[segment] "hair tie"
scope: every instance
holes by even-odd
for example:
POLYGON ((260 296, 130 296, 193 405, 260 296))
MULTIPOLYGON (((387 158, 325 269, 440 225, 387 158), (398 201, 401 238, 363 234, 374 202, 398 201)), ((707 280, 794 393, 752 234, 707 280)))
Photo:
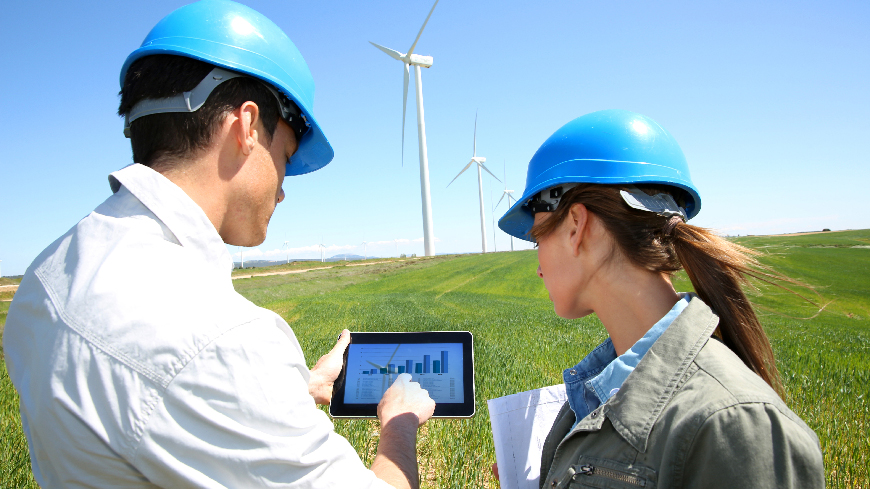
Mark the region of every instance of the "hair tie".
POLYGON ((669 218, 666 222, 664 226, 663 232, 664 236, 671 236, 676 227, 684 222, 681 216, 676 215, 669 218))

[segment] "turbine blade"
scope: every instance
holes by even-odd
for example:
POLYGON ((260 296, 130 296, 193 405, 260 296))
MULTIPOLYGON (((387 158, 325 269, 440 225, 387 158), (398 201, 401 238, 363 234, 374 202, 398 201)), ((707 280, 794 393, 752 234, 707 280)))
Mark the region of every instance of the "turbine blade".
POLYGON ((448 185, 447 187, 448 187, 463 173, 474 163, 474 160, 472 160, 460 171, 448 185))
POLYGON ((434 4, 422 26, 414 42, 408 51, 409 56, 413 51, 421 36, 423 31, 425 28, 439 0, 436 0, 434 4))
POLYGON ((409 81, 409 64, 403 63, 404 69, 404 77, 403 100, 403 110, 402 133, 402 166, 403 168, 404 146, 404 136, 406 120, 406 115, 407 97, 409 81))
POLYGON ((498 207, 499 206, 501 201, 502 201, 505 195, 504 192, 496 205, 495 205, 494 209, 498 207))
POLYGON ((476 113, 475 119, 474 134, 474 140, 473 153, 473 157, 476 157, 476 131, 477 115, 477 111, 476 113))
POLYGON ((395 50, 377 44, 370 41, 372 45, 384 52, 394 59, 402 61, 403 54, 395 50))
POLYGON ((478 163, 482 169, 483 169, 488 173, 494 178, 501 183, 501 180, 496 177, 490 170, 488 170, 483 163, 478 163))
POLYGON ((504 160, 503 163, 503 173, 505 189, 506 191, 506 160, 504 160))

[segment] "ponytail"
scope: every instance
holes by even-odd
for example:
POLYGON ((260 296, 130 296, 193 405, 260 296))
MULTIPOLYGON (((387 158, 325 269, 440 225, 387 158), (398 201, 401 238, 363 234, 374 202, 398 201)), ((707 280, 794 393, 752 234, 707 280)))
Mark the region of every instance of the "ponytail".
MULTIPOLYGON (((778 286, 781 281, 797 285, 803 284, 779 274, 759 263, 755 258, 759 253, 720 237, 711 230, 687 224, 678 216, 667 218, 651 212, 634 209, 625 203, 619 193, 622 187, 591 184, 581 184, 566 192, 556 209, 548 219, 533 226, 530 235, 534 240, 547 235, 558 227, 573 204, 580 203, 599 218, 613 238, 621 255, 635 265, 653 272, 672 274, 681 269, 685 270, 697 294, 719 316, 719 324, 715 334, 753 371, 782 396, 784 391, 770 343, 742 287, 749 276, 778 286)), ((674 187, 652 185, 636 186, 648 194, 669 193, 680 203, 681 195, 674 195, 674 187)))
POLYGON ((750 368, 782 396, 784 391, 770 343, 757 316, 742 287, 747 284, 747 276, 767 281, 771 279, 784 279, 763 266, 755 258, 757 252, 724 239, 708 229, 686 224, 681 222, 674 227, 672 244, 677 258, 686 272, 697 294, 720 317, 716 335, 750 368))

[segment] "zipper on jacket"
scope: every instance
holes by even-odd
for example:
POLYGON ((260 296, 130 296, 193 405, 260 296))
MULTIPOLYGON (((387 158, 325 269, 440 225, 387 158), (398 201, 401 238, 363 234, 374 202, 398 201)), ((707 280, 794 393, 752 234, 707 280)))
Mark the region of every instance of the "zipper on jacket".
POLYGON ((574 481, 578 479, 582 476, 597 476, 619 481, 638 486, 643 487, 647 484, 645 480, 637 476, 616 470, 592 465, 581 465, 573 477, 574 481))

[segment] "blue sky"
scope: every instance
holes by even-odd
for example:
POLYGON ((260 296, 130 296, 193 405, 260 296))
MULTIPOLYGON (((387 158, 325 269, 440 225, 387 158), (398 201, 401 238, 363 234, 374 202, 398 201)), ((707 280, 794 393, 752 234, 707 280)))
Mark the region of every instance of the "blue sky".
MULTIPOLYGON (((527 161, 551 133, 573 118, 595 110, 618 108, 644 113, 668 129, 682 146, 704 206, 692 223, 717 229, 726 234, 760 234, 870 227, 870 208, 864 187, 870 179, 867 150, 870 139, 870 2, 805 2, 479 1, 441 0, 415 51, 435 58, 433 67, 422 72, 437 253, 481 251, 476 174, 470 171, 445 188, 471 157, 475 113, 479 113, 477 147, 492 171, 501 177, 505 164, 508 188, 523 191, 527 161)), ((119 69, 157 21, 185 1, 160 0, 144 2, 90 1, 81 3, 39 0, 4 4, 0 34, 0 142, 0 265, 3 275, 21 274, 38 253, 110 195, 107 174, 131 163, 129 146, 116 113, 119 69)), ((278 207, 263 245, 245 252, 246 258, 280 258, 285 240, 296 258, 319 258, 318 242, 328 245, 327 255, 364 252, 361 243, 368 240, 368 255, 391 256, 398 252, 423 254, 414 93, 409 96, 404 168, 400 158, 402 66, 367 43, 371 41, 405 52, 410 46, 432 4, 429 0, 324 2, 246 1, 287 31, 307 60, 317 83, 315 113, 336 150, 336 160, 319 172, 285 180, 286 200, 278 207)), ((484 193, 497 201, 504 185, 485 176, 484 193)), ((496 232, 497 250, 509 249, 508 235, 496 232)), ((492 244, 492 209, 487 201, 488 234, 492 244)))

